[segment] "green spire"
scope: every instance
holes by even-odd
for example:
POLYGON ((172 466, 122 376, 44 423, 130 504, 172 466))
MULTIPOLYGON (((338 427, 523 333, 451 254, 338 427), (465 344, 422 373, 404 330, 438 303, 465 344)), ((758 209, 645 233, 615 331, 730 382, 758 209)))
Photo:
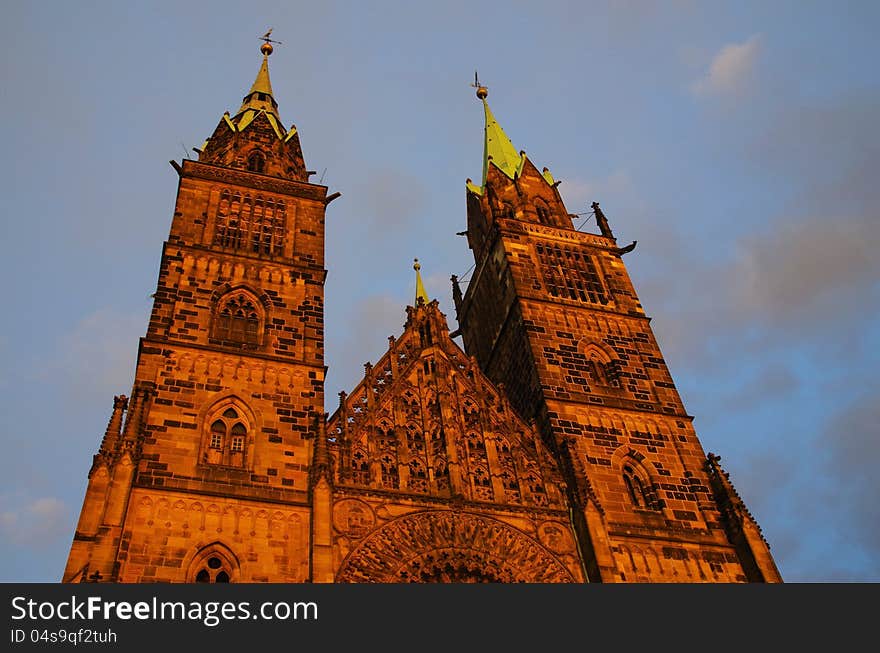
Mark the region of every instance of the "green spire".
POLYGON ((485 130, 484 153, 482 185, 485 186, 490 162, 512 180, 521 170, 524 158, 516 149, 494 117, 484 95, 482 99, 485 111, 485 130))
POLYGON ((423 300, 424 304, 428 304, 430 301, 422 281, 420 273, 421 267, 417 258, 414 261, 413 269, 416 271, 416 287, 415 302, 417 306, 420 298, 423 300))

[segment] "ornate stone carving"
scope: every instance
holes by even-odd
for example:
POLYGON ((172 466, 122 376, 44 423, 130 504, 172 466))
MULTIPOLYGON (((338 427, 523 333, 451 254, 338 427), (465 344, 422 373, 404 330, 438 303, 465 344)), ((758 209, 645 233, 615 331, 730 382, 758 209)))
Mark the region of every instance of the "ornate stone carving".
POLYGON ((375 515, 367 503, 357 499, 343 499, 335 504, 333 510, 333 524, 337 531, 353 538, 361 538, 374 528, 376 521, 375 515))
POLYGON ((572 552, 574 548, 574 543, 569 531, 564 525, 557 522, 544 522, 538 528, 538 535, 539 539, 543 545, 555 553, 559 554, 563 554, 572 552))
POLYGON ((197 162, 185 159, 183 166, 184 173, 188 176, 211 181, 219 181, 277 193, 285 195, 305 198, 323 202, 326 190, 322 187, 292 180, 267 177, 262 175, 197 162))
POLYGON ((336 576, 336 582, 521 582, 533 583, 576 582, 571 573, 554 555, 531 537, 511 526, 490 517, 450 511, 426 511, 407 515, 385 525, 365 539, 344 560, 336 576))

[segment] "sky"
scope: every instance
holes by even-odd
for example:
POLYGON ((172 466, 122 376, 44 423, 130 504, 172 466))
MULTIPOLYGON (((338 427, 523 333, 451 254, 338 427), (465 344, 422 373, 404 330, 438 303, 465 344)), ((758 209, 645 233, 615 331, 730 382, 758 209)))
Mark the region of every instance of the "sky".
POLYGON ((227 110, 235 112, 260 67, 259 38, 270 26, 279 44, 269 62, 282 122, 298 128, 307 165, 339 198, 328 207, 326 253, 326 411, 335 410, 337 392, 354 388, 367 361, 378 361, 391 334, 400 335, 414 292, 412 258, 419 257, 426 286, 456 328, 448 277, 465 275, 473 260, 465 241, 465 179, 481 175, 483 112, 469 85, 477 68, 496 117, 516 146, 554 174, 570 213, 584 213, 599 200, 620 243, 639 242, 624 259, 704 449, 716 453, 765 535, 784 580, 791 582, 880 582, 880 383, 877 372, 880 347, 880 141, 879 4, 874 2, 533 2, 53 2, 6 0, 0 32, 4 139, 0 162, 5 307, 0 329, 0 581, 56 582, 62 576, 89 472, 116 394, 130 394, 138 339, 145 334, 163 241, 168 234, 178 180, 168 161, 191 157, 227 110))

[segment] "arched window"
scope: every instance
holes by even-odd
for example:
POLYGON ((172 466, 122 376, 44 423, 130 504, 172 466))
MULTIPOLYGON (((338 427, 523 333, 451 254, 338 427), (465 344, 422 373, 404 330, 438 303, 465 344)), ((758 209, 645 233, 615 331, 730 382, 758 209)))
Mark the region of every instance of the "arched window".
POLYGON ((438 491, 444 491, 449 489, 450 485, 448 468, 445 459, 441 458, 437 458, 434 464, 434 478, 438 491))
POLYGON ((214 556, 207 559, 205 566, 196 574, 195 582, 200 583, 229 583, 230 579, 229 573, 224 569, 222 561, 219 557, 214 556))
POLYGON ((188 581, 198 583, 226 583, 235 582, 238 576, 239 566, 236 558, 228 548, 218 542, 204 548, 195 555, 189 566, 188 581))
POLYGON ((469 399, 466 399, 463 403, 462 410, 466 426, 470 428, 476 427, 479 423, 479 410, 475 403, 469 399))
POLYGON ((548 208, 544 203, 538 202, 535 206, 538 219, 540 223, 546 225, 550 225, 550 212, 548 208))
MULTIPOLYGON (((535 468, 527 473, 524 481, 529 493, 532 503, 539 506, 547 506, 549 502, 543 480, 535 468)), ((534 467, 534 464, 529 464, 529 467, 534 467)))
POLYGON ((361 449, 357 449, 352 456, 352 479, 355 484, 368 485, 370 480, 369 467, 366 453, 361 449))
POLYGON ((253 151, 248 158, 247 165, 248 172, 249 171, 262 174, 265 169, 265 158, 262 153, 258 151, 253 151))
POLYGON ((592 255, 573 247, 536 243, 535 250, 544 277, 545 287, 552 296, 583 302, 606 305, 609 301, 604 286, 592 255))
POLYGON ((625 486, 632 505, 637 508, 648 510, 660 510, 660 505, 645 473, 634 464, 628 463, 623 466, 622 474, 625 486))
POLYGON ((428 491, 426 470, 424 465, 419 459, 415 459, 409 462, 409 489, 414 492, 425 493, 428 491))
POLYGON ((204 456, 204 462, 213 465, 220 465, 236 467, 244 467, 246 460, 248 428, 244 418, 236 407, 230 406, 215 414, 210 421, 207 446, 204 456))
MULTIPOLYGON (((249 251, 261 255, 267 254, 278 255, 283 254, 286 228, 286 206, 284 201, 258 195, 252 198, 249 194, 225 189, 221 192, 216 214, 214 237, 214 244, 224 248, 249 251)), ((258 156, 262 159, 262 155, 255 152, 251 157, 258 156)))
POLYGON ((588 374, 592 383, 603 386, 620 387, 619 369, 617 362, 605 350, 594 343, 589 343, 584 350, 584 354, 588 374))
POLYGON ((398 470, 396 457, 389 453, 385 453, 380 457, 381 483, 382 487, 396 490, 399 486, 398 470))
POLYGON ((261 328, 261 312, 258 307, 258 303, 249 295, 239 292, 223 299, 219 302, 214 321, 213 337, 225 344, 256 346, 260 344, 261 328))

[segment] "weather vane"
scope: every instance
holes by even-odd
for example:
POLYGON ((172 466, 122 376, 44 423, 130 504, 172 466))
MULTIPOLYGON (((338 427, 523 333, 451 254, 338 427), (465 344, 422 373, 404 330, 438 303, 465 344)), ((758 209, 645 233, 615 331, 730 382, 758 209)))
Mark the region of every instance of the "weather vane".
POLYGON ((470 85, 476 89, 476 94, 479 99, 484 99, 488 94, 488 87, 484 85, 480 84, 477 71, 475 69, 475 76, 474 83, 470 85))
POLYGON ((282 44, 282 42, 270 39, 270 36, 273 28, 269 28, 267 32, 262 36, 257 38, 264 41, 264 44, 260 47, 261 51, 267 56, 272 53, 273 49, 272 43, 282 44))

